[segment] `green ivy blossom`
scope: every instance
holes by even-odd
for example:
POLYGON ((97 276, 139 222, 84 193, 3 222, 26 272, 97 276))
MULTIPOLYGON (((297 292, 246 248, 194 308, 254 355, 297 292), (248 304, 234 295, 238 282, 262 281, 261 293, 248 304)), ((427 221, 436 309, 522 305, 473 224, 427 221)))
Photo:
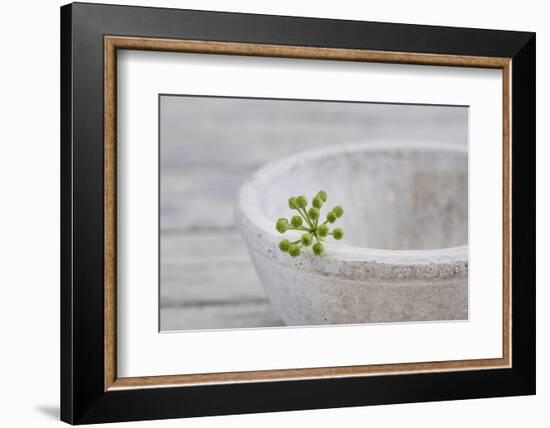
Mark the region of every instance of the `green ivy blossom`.
POLYGON ((307 210, 308 201, 304 195, 290 197, 288 201, 289 208, 297 211, 299 215, 295 215, 289 220, 285 218, 278 219, 275 224, 276 230, 282 234, 289 230, 302 231, 304 232, 298 240, 292 242, 287 239, 280 240, 279 249, 283 252, 287 252, 293 257, 299 256, 304 248, 311 246, 314 254, 320 257, 324 252, 324 247, 323 243, 325 238, 330 235, 335 239, 339 240, 343 238, 344 232, 342 228, 338 227, 330 231, 329 224, 335 223, 337 219, 343 217, 344 211, 341 206, 336 206, 326 214, 326 220, 320 224, 321 209, 327 200, 327 193, 321 189, 312 200, 312 206, 307 210))

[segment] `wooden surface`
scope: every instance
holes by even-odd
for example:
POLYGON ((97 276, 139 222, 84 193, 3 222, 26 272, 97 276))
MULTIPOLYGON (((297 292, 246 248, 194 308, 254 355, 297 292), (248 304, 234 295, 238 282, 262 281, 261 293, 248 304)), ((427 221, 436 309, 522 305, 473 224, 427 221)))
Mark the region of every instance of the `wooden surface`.
POLYGON ((353 142, 419 140, 467 144, 467 108, 460 108, 348 103, 333 103, 165 96, 161 100, 161 261, 161 278, 160 293, 162 330, 212 329, 281 326, 281 321, 271 308, 249 258, 246 247, 233 223, 233 211, 239 187, 254 171, 266 162, 311 148, 353 142))

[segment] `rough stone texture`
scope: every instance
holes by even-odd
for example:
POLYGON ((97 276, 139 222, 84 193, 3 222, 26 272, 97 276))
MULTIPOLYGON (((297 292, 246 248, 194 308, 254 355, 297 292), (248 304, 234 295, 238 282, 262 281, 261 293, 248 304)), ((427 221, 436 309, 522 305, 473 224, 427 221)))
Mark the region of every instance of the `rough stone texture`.
POLYGON ((468 172, 467 149, 455 145, 433 144, 369 144, 340 145, 306 152, 264 166, 241 188, 236 214, 236 222, 247 245, 259 276, 275 309, 287 325, 325 324, 468 319, 468 275, 467 218, 468 172), (329 199, 323 213, 336 204, 344 206, 346 213, 338 222, 347 233, 342 243, 329 239, 323 257, 313 256, 309 250, 295 259, 279 251, 277 245, 283 236, 274 231, 275 218, 292 215, 286 203, 289 196, 300 192, 310 197, 321 188, 327 191, 329 199))

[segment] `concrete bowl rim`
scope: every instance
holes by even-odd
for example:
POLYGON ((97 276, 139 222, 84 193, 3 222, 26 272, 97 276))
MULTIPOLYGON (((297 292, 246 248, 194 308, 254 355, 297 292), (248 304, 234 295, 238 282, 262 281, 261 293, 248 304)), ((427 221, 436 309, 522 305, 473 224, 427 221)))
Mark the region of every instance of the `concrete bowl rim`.
MULTIPOLYGON (((468 155, 468 149, 457 144, 416 142, 410 140, 406 143, 394 143, 380 142, 344 144, 318 149, 307 150, 266 164, 256 171, 240 188, 236 210, 236 217, 243 236, 248 245, 254 247, 250 239, 243 233, 243 229, 252 228, 254 233, 261 234, 263 239, 271 242, 270 248, 276 247, 282 236, 275 231, 273 222, 266 217, 258 205, 257 187, 268 182, 275 176, 283 173, 297 164, 310 162, 337 153, 352 153, 362 151, 378 152, 405 151, 435 151, 462 154, 468 155)), ((420 264, 425 266, 434 265, 462 266, 461 270, 467 269, 469 248, 467 244, 459 246, 421 250, 394 250, 355 246, 340 245, 328 246, 325 255, 336 262, 354 265, 365 263, 372 265, 381 265, 403 267, 420 264)), ((318 265, 315 261, 318 257, 305 252, 300 256, 294 259, 283 253, 289 260, 276 258, 285 265, 294 265, 298 258, 309 264, 318 265)), ((455 276, 455 269, 451 269, 448 276, 455 276)), ((441 272, 432 272, 441 278, 441 272)))

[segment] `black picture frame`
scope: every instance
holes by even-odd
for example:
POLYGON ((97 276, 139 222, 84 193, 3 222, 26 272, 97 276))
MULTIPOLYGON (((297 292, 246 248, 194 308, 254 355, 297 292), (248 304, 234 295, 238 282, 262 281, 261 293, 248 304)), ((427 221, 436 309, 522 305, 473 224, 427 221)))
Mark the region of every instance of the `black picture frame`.
POLYGON ((535 33, 291 17, 75 3, 61 7, 61 420, 76 424, 339 407, 521 395, 535 393, 535 107, 535 33), (512 266, 512 368, 338 378, 135 389, 104 391, 104 152, 103 148, 104 128, 104 35, 355 49, 435 54, 501 57, 512 58, 512 266))

